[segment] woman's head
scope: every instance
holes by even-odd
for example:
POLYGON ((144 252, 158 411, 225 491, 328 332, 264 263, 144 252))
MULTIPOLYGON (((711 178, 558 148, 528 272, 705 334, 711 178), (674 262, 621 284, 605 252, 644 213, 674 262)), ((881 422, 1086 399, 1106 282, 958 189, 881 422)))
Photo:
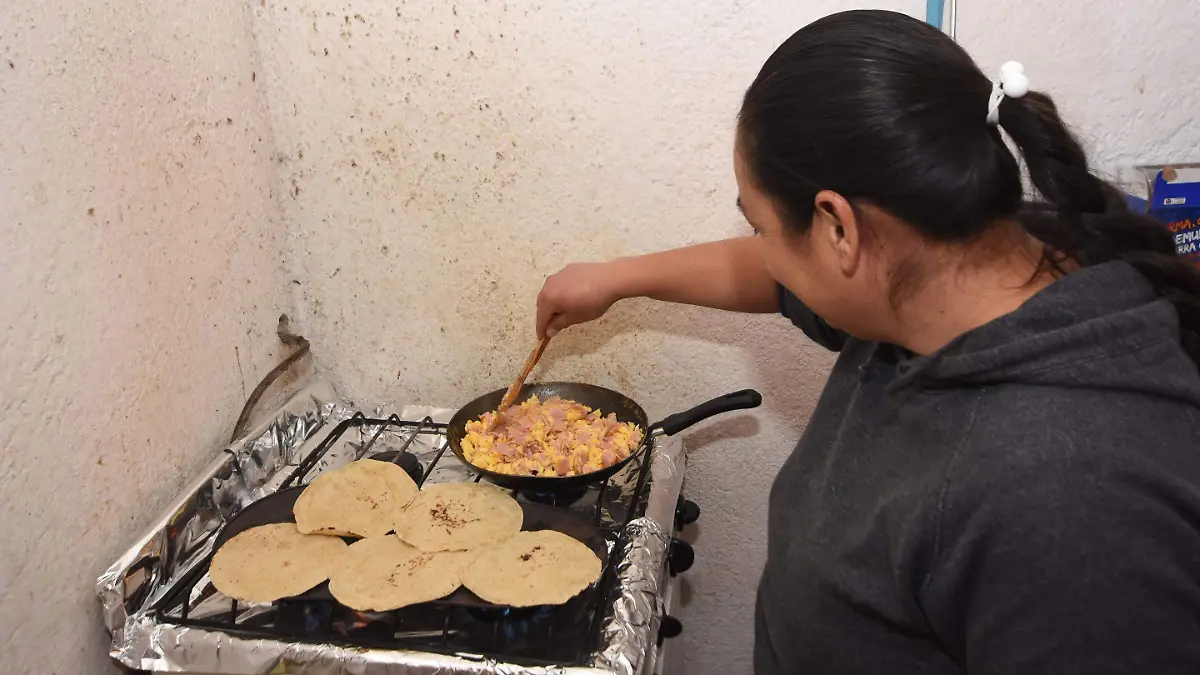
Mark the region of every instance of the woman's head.
POLYGON ((1000 103, 998 128, 987 121, 992 82, 955 41, 916 19, 887 11, 851 11, 824 18, 798 31, 770 57, 746 93, 739 117, 735 162, 741 203, 754 227, 781 242, 765 247, 773 274, 828 321, 861 337, 882 340, 880 316, 891 315, 940 266, 961 264, 961 253, 987 243, 1045 248, 1043 268, 1062 271, 1061 263, 1086 265, 1128 258, 1181 307, 1185 327, 1200 328, 1200 274, 1176 257, 1168 230, 1126 211, 1123 196, 1090 173, 1082 147, 1065 126, 1049 98, 1036 92, 1000 103), (1033 184, 1054 212, 1024 213, 1021 168, 999 132, 1002 127, 1021 151, 1033 184))

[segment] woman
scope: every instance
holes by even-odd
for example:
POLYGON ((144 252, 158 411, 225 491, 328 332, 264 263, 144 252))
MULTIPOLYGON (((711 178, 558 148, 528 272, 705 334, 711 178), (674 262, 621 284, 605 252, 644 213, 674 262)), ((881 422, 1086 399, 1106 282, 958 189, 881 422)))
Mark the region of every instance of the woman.
POLYGON ((547 280, 537 302, 539 335, 597 318, 619 299, 637 296, 743 312, 781 311, 810 337, 840 355, 805 433, 777 477, 770 498, 768 558, 757 595, 755 665, 756 673, 1200 673, 1200 274, 1176 257, 1166 228, 1127 211, 1121 194, 1091 174, 1083 151, 1045 95, 1029 91, 1021 67, 1009 63, 996 86, 950 38, 912 18, 884 11, 855 11, 828 17, 797 32, 773 54, 744 96, 734 157, 739 204, 756 235, 607 263, 571 265, 547 280), (1045 207, 1024 209, 1020 166, 1000 135, 1002 128, 1016 145, 1045 207))

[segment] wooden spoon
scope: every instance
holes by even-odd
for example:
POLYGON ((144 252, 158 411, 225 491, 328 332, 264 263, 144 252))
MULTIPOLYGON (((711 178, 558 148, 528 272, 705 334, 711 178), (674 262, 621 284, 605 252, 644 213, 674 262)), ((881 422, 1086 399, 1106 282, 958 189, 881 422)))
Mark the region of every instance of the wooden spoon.
POLYGON ((541 339, 531 354, 517 378, 508 388, 497 409, 497 416, 502 415, 505 410, 512 405, 528 377, 542 356, 550 339, 547 335, 541 339))

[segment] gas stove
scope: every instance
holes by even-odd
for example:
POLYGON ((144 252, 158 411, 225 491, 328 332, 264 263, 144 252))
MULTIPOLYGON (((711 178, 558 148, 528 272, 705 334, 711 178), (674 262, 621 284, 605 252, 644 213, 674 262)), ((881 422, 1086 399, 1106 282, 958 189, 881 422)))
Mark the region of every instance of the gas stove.
POLYGON ((490 606, 467 593, 390 612, 356 612, 327 598, 294 598, 266 605, 241 605, 213 588, 208 577, 213 538, 224 524, 263 495, 309 482, 322 472, 364 457, 397 462, 421 485, 481 479, 448 450, 445 433, 452 410, 414 406, 384 406, 365 413, 339 403, 328 386, 318 382, 293 398, 269 423, 229 448, 150 531, 98 580, 98 591, 113 640, 112 657, 127 666, 141 670, 207 673, 294 673, 351 671, 366 673, 611 673, 667 675, 669 639, 681 633, 681 624, 669 614, 675 577, 690 568, 694 551, 675 534, 699 515, 697 506, 681 496, 685 453, 679 439, 657 438, 647 461, 636 460, 608 481, 571 495, 513 494, 518 501, 570 512, 602 534, 607 554, 601 580, 564 605, 519 610, 490 606))

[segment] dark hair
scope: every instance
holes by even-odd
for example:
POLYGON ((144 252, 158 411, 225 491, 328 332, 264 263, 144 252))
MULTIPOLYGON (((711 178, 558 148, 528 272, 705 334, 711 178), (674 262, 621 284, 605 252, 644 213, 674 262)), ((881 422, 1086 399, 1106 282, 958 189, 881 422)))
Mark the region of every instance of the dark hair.
POLYGON ((999 128, 987 123, 987 107, 993 84, 958 43, 917 19, 889 11, 859 10, 830 15, 799 30, 772 54, 746 93, 739 116, 739 140, 755 183, 775 202, 789 228, 802 233, 811 226, 815 194, 822 189, 834 190, 852 202, 869 203, 906 222, 928 240, 949 243, 970 241, 1000 219, 1013 218, 1045 245, 1044 263, 1060 274, 1066 260, 1085 266, 1121 259, 1133 265, 1177 308, 1185 347, 1195 360, 1200 356, 1200 271, 1176 254, 1172 235, 1164 225, 1128 209, 1124 194, 1091 173, 1081 144, 1064 123, 1049 96, 1033 91, 1019 99, 1006 97, 1000 105, 999 122, 1021 152, 1033 185, 1046 203, 1039 207, 1025 204, 1020 165, 1003 140, 999 128))

